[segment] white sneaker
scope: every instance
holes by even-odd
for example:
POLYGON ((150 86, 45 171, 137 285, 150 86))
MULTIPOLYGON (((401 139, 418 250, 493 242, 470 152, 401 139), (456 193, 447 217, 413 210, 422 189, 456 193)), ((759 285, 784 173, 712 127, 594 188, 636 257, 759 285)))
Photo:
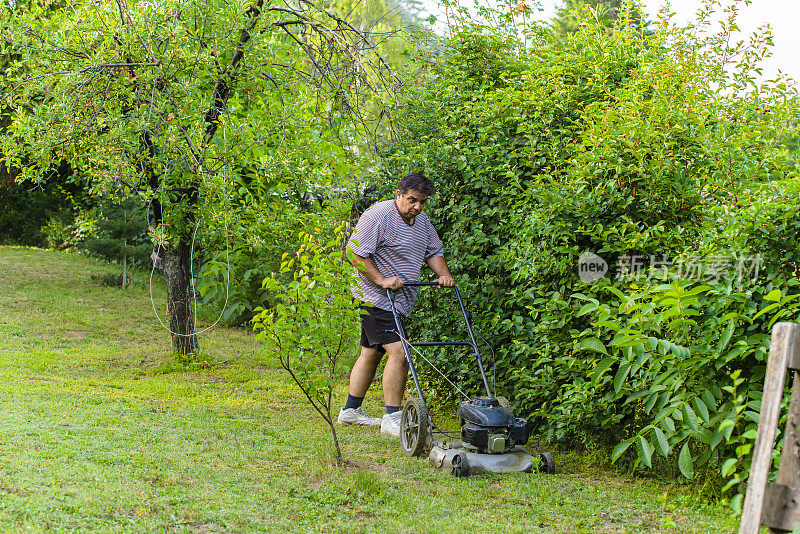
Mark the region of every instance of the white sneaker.
POLYGON ((373 417, 365 413, 361 407, 357 408, 343 408, 341 409, 337 419, 340 424, 352 424, 376 427, 381 425, 381 418, 373 417))
POLYGON ((400 438, 400 429, 401 411, 398 411, 391 414, 384 414, 381 420, 381 434, 388 435, 396 438, 400 438))

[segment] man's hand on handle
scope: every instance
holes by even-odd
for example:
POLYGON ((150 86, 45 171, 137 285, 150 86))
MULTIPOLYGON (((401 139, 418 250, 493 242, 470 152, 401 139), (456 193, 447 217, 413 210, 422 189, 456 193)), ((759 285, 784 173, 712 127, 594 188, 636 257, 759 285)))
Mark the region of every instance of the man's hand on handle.
POLYGON ((384 289, 391 289, 396 291, 402 288, 404 284, 402 280, 398 277, 383 277, 374 265, 371 259, 363 257, 353 254, 354 260, 353 265, 369 279, 384 289))
POLYGON ((439 276, 437 288, 450 287, 455 286, 455 280, 452 276, 446 275, 442 275, 444 276, 439 276))
POLYGON ((448 287, 455 287, 455 280, 452 276, 443 257, 441 256, 433 256, 425 261, 438 277, 437 284, 437 288, 448 287))
POLYGON ((398 277, 385 277, 379 284, 382 288, 387 289, 391 289, 396 291, 402 288, 404 284, 402 280, 398 277))

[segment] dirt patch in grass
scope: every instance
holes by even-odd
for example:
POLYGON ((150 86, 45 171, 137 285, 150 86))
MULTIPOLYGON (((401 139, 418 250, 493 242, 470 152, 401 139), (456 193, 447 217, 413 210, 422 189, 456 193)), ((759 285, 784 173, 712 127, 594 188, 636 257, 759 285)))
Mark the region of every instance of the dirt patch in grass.
POLYGON ((92 335, 92 333, 87 331, 67 330, 63 331, 63 335, 68 339, 73 340, 80 340, 90 338, 92 335))
POLYGON ((34 383, 44 382, 47 383, 60 383, 61 381, 54 378, 49 377, 37 376, 29 376, 24 378, 27 382, 34 383))
POLYGON ((206 384, 212 384, 225 383, 229 382, 228 378, 219 375, 213 374, 198 374, 188 377, 193 383, 206 384))
POLYGON ((30 493, 22 489, 14 487, 7 484, 0 483, 0 493, 15 495, 22 497, 26 496, 30 493))
POLYGON ((224 527, 215 523, 203 523, 196 521, 192 521, 187 518, 185 524, 192 529, 191 531, 201 534, 208 534, 222 532, 231 532, 231 524, 224 527))
POLYGON ((344 472, 353 473, 351 472, 362 471, 372 472, 380 474, 392 476, 398 474, 399 470, 379 463, 367 460, 359 461, 354 461, 344 460, 342 468, 344 472))

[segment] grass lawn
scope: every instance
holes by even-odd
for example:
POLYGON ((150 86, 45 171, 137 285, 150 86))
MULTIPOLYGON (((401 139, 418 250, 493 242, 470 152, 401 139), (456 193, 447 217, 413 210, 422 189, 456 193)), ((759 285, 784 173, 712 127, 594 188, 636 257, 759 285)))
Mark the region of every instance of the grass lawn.
MULTIPOLYGON (((345 532, 734 532, 738 525, 724 506, 699 503, 688 488, 586 468, 578 454, 555 453, 558 473, 454 478, 419 459, 404 457, 397 441, 365 428, 342 428, 341 439, 347 466, 335 467, 328 432, 275 361, 266 358, 250 332, 218 326, 200 337, 205 364, 186 368, 174 363, 169 336, 154 317, 145 272, 129 290, 100 286, 91 278, 116 268, 80 255, 0 246, 0 531, 207 532, 345 532)), ((367 412, 380 413, 380 388, 374 387, 365 402, 367 412)), ((163 317, 165 306, 163 285, 154 286, 156 308, 163 317)))

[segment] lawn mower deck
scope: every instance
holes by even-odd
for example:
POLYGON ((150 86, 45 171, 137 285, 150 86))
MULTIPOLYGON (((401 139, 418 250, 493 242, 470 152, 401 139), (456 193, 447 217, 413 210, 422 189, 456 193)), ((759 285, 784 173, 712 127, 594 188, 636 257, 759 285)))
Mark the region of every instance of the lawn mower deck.
MULTIPOLYGON (((472 452, 464 447, 461 442, 455 442, 432 446, 429 456, 429 460, 432 465, 449 471, 455 476, 465 476, 489 472, 497 473, 530 472, 534 471, 537 463, 535 457, 525 449, 521 447, 515 447, 504 453, 494 454, 472 452)), ((544 459, 540 457, 539 466, 541 472, 552 472, 544 469, 545 463, 544 459)))
MULTIPOLYGON (((538 468, 543 473, 555 473, 555 467, 552 455, 548 453, 539 453, 535 456, 522 447, 528 442, 530 431, 528 422, 524 419, 515 417, 507 400, 493 395, 488 382, 469 318, 457 288, 453 287, 454 293, 463 315, 471 341, 410 343, 394 304, 395 291, 387 290, 395 320, 418 396, 407 399, 403 407, 400 424, 400 441, 403 452, 410 456, 427 456, 434 466, 449 470, 455 477, 486 472, 500 473, 521 472, 530 472, 538 468), (459 403, 457 412, 460 432, 439 429, 431 419, 417 375, 411 350, 421 346, 467 346, 473 349, 487 395, 466 400, 459 403), (434 435, 450 439, 434 440, 434 435)), ((436 286, 436 283, 409 283, 405 286, 436 286)))

